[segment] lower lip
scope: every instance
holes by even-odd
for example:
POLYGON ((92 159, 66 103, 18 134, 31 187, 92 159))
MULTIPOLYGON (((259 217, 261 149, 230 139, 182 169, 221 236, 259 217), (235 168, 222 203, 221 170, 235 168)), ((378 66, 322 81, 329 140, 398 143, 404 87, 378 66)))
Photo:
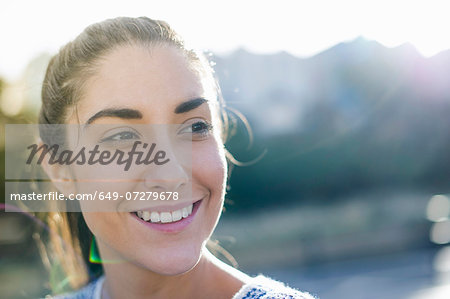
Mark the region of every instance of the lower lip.
POLYGON ((193 206, 192 212, 188 217, 180 219, 179 221, 168 223, 157 223, 147 222, 138 217, 135 213, 130 213, 131 215, 141 223, 153 229, 164 232, 169 233, 173 233, 180 232, 192 222, 203 200, 201 200, 194 203, 193 206))

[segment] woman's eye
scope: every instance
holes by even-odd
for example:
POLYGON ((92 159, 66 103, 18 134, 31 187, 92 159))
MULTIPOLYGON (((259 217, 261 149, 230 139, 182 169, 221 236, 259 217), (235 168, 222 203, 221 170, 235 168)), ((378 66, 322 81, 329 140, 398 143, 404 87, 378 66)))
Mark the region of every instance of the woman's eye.
POLYGON ((203 138, 209 136, 213 128, 213 126, 207 122, 203 121, 196 121, 182 130, 181 133, 190 134, 192 134, 192 139, 196 139, 195 140, 203 138))
POLYGON ((125 132, 120 132, 104 138, 99 141, 102 142, 115 142, 128 141, 136 139, 140 139, 138 134, 134 133, 136 132, 127 131, 123 131, 125 132))

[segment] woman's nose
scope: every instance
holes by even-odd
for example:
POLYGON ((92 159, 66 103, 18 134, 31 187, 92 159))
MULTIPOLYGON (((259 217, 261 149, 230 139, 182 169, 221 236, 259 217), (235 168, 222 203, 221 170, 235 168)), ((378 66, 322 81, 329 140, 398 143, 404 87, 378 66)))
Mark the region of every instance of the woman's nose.
POLYGON ((161 147, 165 153, 165 160, 169 161, 160 165, 150 165, 145 172, 144 183, 147 189, 151 189, 148 191, 170 191, 174 192, 183 189, 189 189, 188 183, 191 182, 192 172, 191 161, 192 157, 191 152, 187 153, 185 151, 190 149, 183 147, 185 148, 169 143, 171 142, 167 142, 161 147))
POLYGON ((152 191, 165 191, 174 192, 179 191, 184 188, 187 188, 190 181, 188 173, 179 165, 171 167, 167 165, 158 166, 158 168, 145 176, 144 181, 145 187, 152 191))

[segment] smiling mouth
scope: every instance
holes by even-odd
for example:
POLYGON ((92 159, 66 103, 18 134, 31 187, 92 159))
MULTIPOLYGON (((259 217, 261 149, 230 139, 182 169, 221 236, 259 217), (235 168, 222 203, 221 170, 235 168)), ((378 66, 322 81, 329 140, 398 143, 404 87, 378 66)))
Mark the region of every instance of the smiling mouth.
POLYGON ((174 223, 189 217, 197 206, 199 206, 202 200, 197 201, 177 210, 170 211, 160 212, 153 210, 141 210, 134 212, 130 212, 142 221, 149 223, 154 223, 165 224, 174 223))

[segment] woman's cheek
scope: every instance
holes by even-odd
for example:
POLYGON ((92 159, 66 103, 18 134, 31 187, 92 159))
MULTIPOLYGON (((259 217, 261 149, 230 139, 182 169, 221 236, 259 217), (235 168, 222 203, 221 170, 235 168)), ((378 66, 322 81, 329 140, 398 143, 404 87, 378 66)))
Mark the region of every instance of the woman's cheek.
POLYGON ((215 142, 210 142, 215 146, 209 146, 198 149, 194 149, 192 157, 193 171, 192 169, 193 181, 199 181, 200 184, 207 187, 211 193, 215 193, 219 191, 224 187, 227 169, 227 166, 223 150, 220 149, 215 142))
POLYGON ((80 201, 81 210, 92 212, 115 212, 122 211, 121 203, 125 201, 129 192, 138 191, 142 167, 133 167, 128 171, 123 171, 123 166, 116 163, 108 165, 95 167, 91 165, 73 166, 73 173, 75 181, 75 186, 74 190, 77 194, 85 196, 87 198, 90 196, 94 200, 86 200, 80 201))

